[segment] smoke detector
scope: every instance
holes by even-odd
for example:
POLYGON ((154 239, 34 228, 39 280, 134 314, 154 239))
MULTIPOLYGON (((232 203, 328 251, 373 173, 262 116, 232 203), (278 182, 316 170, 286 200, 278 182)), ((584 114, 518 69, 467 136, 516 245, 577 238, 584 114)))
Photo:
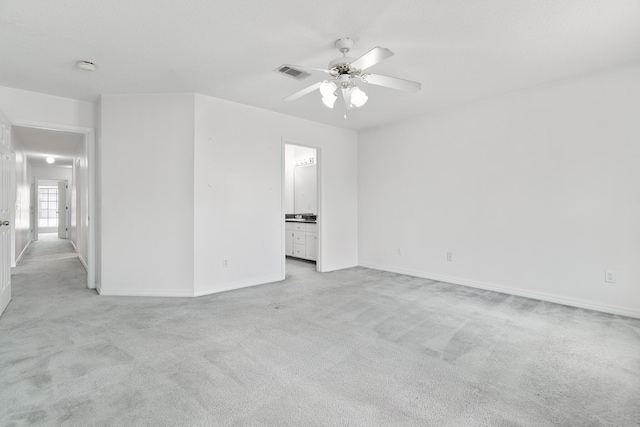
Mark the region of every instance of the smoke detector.
POLYGON ((83 70, 92 72, 95 71, 96 67, 94 63, 89 61, 80 61, 77 63, 77 67, 83 70))

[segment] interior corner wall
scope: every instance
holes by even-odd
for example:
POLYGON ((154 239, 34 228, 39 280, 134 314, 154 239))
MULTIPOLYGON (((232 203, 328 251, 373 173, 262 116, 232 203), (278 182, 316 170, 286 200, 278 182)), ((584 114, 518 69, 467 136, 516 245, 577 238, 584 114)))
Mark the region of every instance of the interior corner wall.
POLYGON ((101 130, 100 153, 101 188, 101 275, 100 294, 110 295, 193 296, 193 232, 194 94, 141 94, 137 95, 103 95, 101 99, 101 130))
POLYGON ((640 62, 627 66, 524 91, 390 126, 367 130, 359 134, 359 259, 360 265, 610 312, 640 317, 640 193, 637 188, 640 181, 640 62), (605 270, 616 271, 617 283, 605 283, 605 270), (452 261, 447 261, 447 252, 452 252, 452 261))
POLYGON ((283 177, 283 142, 319 147, 322 187, 322 211, 318 213, 321 224, 321 254, 324 271, 357 266, 357 133, 203 95, 196 95, 195 113, 194 216, 194 277, 196 294, 210 293, 283 279, 284 234, 283 177), (222 265, 226 258, 227 266, 222 265))

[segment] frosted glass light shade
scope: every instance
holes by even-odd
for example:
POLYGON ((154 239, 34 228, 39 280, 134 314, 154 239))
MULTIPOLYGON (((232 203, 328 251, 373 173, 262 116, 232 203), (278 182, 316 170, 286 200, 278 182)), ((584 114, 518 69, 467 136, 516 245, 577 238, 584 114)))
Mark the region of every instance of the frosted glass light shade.
POLYGON ((324 97, 322 98, 329 97, 334 94, 337 89, 337 84, 333 81, 328 81, 326 80, 321 83, 320 89, 320 93, 324 97))
POLYGON ((351 90, 351 102, 352 106, 359 107, 363 105, 367 102, 368 98, 365 92, 354 86, 351 90))
POLYGON ((331 94, 328 96, 324 96, 322 99, 323 104, 329 108, 333 108, 334 105, 336 101, 337 97, 335 94, 331 94))

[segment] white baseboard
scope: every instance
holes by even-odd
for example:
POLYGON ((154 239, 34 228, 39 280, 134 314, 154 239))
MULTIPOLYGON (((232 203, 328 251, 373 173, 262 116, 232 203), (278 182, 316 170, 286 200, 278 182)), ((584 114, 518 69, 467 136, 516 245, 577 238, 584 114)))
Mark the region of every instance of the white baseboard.
POLYGON ((249 287, 261 285, 275 282, 283 280, 280 276, 273 278, 267 278, 256 280, 245 282, 247 281, 238 282, 234 283, 226 284, 222 287, 217 285, 196 285, 194 291, 194 296, 201 296, 223 292, 249 287))
POLYGON ((170 292, 162 290, 134 291, 123 289, 112 289, 104 291, 101 287, 98 291, 101 296, 125 296, 148 297, 193 297, 193 292, 170 292))
POLYGON ((89 269, 87 264, 83 257, 79 254, 78 253, 78 258, 86 271, 88 272, 89 269))
POLYGON ((20 262, 22 258, 25 254, 27 250, 33 241, 34 240, 29 240, 17 258, 16 257, 15 263, 16 265, 20 262))
POLYGON ((101 296, 125 296, 148 297, 196 297, 249 287, 280 281, 283 280, 279 277, 256 280, 249 282, 242 282, 227 284, 223 287, 212 285, 202 285, 196 286, 194 292, 185 291, 181 292, 168 292, 163 290, 133 291, 125 289, 116 289, 102 290, 102 286, 96 286, 96 289, 101 296))
POLYGON ((356 263, 348 263, 350 264, 337 265, 323 266, 324 268, 322 272, 324 273, 334 271, 341 270, 349 268, 357 267, 359 265, 356 263))
POLYGON ((640 311, 631 309, 603 304, 541 292, 525 290, 521 289, 503 286, 490 283, 435 274, 415 271, 407 269, 401 269, 377 264, 367 263, 360 263, 361 268, 362 267, 385 271, 443 282, 487 290, 518 296, 549 302, 575 307, 636 318, 640 318, 640 311))

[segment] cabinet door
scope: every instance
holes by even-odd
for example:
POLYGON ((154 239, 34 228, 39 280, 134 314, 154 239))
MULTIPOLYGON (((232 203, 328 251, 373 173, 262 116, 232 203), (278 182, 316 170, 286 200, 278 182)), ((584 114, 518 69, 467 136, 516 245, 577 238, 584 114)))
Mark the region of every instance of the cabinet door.
POLYGON ((317 260, 317 247, 318 249, 317 240, 317 233, 306 233, 306 258, 312 260, 317 260))
POLYGON ((285 254, 288 256, 293 256, 293 234, 294 232, 290 230, 286 230, 285 233, 285 254))

